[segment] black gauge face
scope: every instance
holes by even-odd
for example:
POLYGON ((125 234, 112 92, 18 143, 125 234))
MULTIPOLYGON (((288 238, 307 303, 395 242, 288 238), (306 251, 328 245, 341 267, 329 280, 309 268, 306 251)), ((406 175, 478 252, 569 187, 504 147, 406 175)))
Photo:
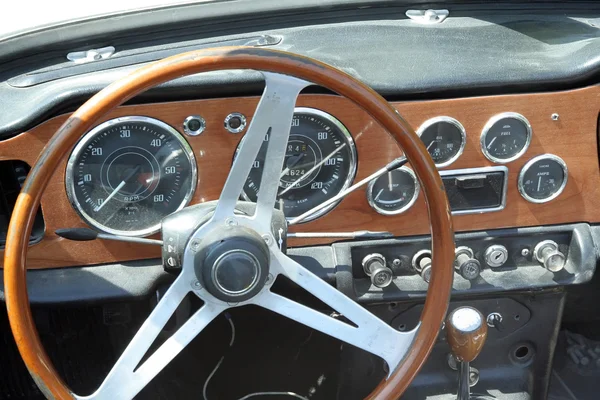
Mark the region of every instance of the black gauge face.
POLYGON ((447 166, 456 160, 463 152, 466 141, 465 131, 461 124, 455 119, 448 117, 437 117, 427 121, 419 128, 418 133, 421 139, 435 163, 439 167, 447 166))
POLYGON ((143 236, 157 231, 163 218, 186 205, 193 192, 196 179, 196 164, 190 147, 177 131, 160 121, 146 117, 126 117, 105 122, 86 134, 78 144, 69 159, 66 178, 67 192, 73 205, 90 226, 105 232, 133 236, 143 236))
POLYGON ((527 149, 531 140, 531 128, 529 123, 523 116, 513 113, 506 113, 498 116, 489 121, 482 132, 481 141, 482 152, 490 161, 503 163, 515 160, 523 154, 527 149))
POLYGON ((566 185, 568 177, 567 167, 563 160, 556 156, 552 155, 543 155, 534 158, 524 166, 520 173, 518 183, 519 190, 522 196, 530 202, 541 203, 549 201, 557 197, 562 191, 566 185))
MULTIPOLYGON (((293 120, 282 172, 280 176, 278 196, 278 207, 283 210, 288 219, 298 216, 334 196, 351 184, 356 170, 356 155, 354 143, 349 133, 337 119, 319 110, 304 108, 297 108, 293 120)), ((269 138, 267 134, 246 182, 243 195, 247 200, 256 201, 261 179, 269 138)), ((330 210, 334 204, 304 221, 312 220, 330 210)))
POLYGON ((419 188, 416 177, 413 171, 404 167, 392 171, 378 178, 370 183, 367 190, 367 196, 369 204, 378 212, 385 215, 390 215, 399 214, 405 211, 413 205, 418 196, 419 188))

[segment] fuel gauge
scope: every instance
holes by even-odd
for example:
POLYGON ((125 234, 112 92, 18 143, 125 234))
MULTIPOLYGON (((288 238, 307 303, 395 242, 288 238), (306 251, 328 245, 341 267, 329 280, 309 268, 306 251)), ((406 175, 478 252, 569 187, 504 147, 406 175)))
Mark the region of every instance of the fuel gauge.
POLYGON ((385 215, 394 215, 402 213, 411 207, 417 199, 419 192, 419 187, 417 179, 413 171, 405 166, 391 171, 373 181, 371 181, 367 189, 367 199, 372 208, 379 213, 385 215))
POLYGON ((507 163, 520 157, 527 149, 531 141, 532 132, 531 125, 525 117, 519 114, 511 112, 508 112, 497 115, 489 120, 482 132, 480 141, 483 154, 491 161, 497 163, 507 163))

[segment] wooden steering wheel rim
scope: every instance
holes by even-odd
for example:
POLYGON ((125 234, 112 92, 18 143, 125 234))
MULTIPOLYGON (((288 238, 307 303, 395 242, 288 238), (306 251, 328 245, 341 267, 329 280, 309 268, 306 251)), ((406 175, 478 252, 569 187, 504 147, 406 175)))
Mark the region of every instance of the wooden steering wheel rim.
POLYGON ((432 349, 447 311, 453 279, 454 235, 450 211, 443 183, 434 164, 421 141, 412 129, 389 103, 374 91, 348 74, 316 60, 287 52, 257 48, 239 47, 225 47, 191 52, 167 58, 142 68, 108 86, 82 105, 59 129, 45 147, 32 169, 16 202, 8 230, 5 249, 4 274, 6 301, 11 328, 21 355, 36 384, 48 398, 73 399, 73 394, 54 368, 42 345, 32 317, 27 291, 26 276, 26 258, 30 233, 41 197, 51 177, 82 135, 95 125, 100 118, 119 105, 143 91, 162 83, 190 74, 228 69, 251 69, 291 75, 327 88, 353 101, 390 132, 404 151, 421 183, 428 207, 432 237, 432 275, 421 319, 421 326, 408 353, 388 379, 382 381, 367 399, 395 400, 402 394, 421 368, 432 349))

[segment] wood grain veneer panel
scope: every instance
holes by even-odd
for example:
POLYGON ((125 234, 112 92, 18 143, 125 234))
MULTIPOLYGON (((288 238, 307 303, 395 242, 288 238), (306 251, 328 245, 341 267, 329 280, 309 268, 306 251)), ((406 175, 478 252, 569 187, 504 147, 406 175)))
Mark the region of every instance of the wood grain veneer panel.
MULTIPOLYGON (((454 226, 457 231, 465 231, 578 222, 600 222, 600 178, 596 134, 600 97, 600 87, 595 86, 577 90, 551 93, 496 96, 430 101, 393 103, 402 116, 416 129, 427 119, 442 115, 452 116, 462 123, 467 133, 467 143, 463 155, 445 170, 496 165, 485 158, 480 150, 479 141, 482 128, 491 117, 499 113, 509 111, 520 113, 530 121, 533 131, 532 144, 522 157, 506 165, 509 170, 507 207, 500 212, 454 216, 454 226), (569 169, 569 180, 564 192, 556 200, 543 204, 532 204, 522 198, 517 189, 517 176, 525 162, 542 153, 553 153, 564 159, 569 169), (557 122, 549 117, 556 112, 560 116, 557 122)), ((192 204, 217 199, 228 172, 233 153, 242 136, 228 133, 223 126, 223 119, 231 112, 240 112, 249 117, 254 113, 258 97, 217 99, 124 106, 110 113, 103 120, 129 115, 145 115, 159 119, 182 131, 182 122, 188 115, 199 114, 206 118, 207 128, 202 135, 188 139, 195 152, 198 163, 198 185, 192 204)), ((28 268, 45 268, 114 262, 160 256, 159 248, 108 241, 73 242, 62 239, 52 233, 59 228, 85 226, 68 201, 64 186, 65 161, 53 176, 43 197, 42 204, 46 226, 46 234, 41 242, 32 246, 28 253, 28 268)), ((426 207, 422 195, 411 209, 397 216, 382 216, 368 206, 364 189, 350 195, 328 214, 314 221, 294 227, 292 231, 318 231, 387 230, 399 236, 429 234, 426 207)), ((345 124, 355 138, 359 161, 357 179, 364 178, 401 153, 391 136, 372 121, 366 113, 345 99, 329 95, 304 95, 299 98, 298 106, 314 107, 332 114, 345 124)), ((65 119, 67 115, 54 118, 13 138, 0 142, 0 159, 18 159, 33 164, 43 147, 65 119)), ((294 239, 289 244, 295 246, 330 242, 326 240, 294 239)))

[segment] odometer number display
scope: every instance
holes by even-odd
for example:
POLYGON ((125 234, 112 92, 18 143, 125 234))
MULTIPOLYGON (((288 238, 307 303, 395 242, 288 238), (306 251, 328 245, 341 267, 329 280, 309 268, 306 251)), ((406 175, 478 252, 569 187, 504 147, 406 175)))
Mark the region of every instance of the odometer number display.
POLYGON ((189 201, 194 190, 197 175, 196 164, 191 148, 182 136, 172 127, 156 119, 139 116, 130 116, 111 120, 101 124, 86 134, 75 147, 69 159, 66 174, 66 187, 69 198, 75 209, 89 225, 102 232, 131 236, 144 236, 158 231, 162 218, 184 207, 189 201))
MULTIPOLYGON (((340 121, 325 112, 310 108, 296 108, 287 145, 284 163, 280 177, 277 207, 283 210, 288 219, 298 216, 332 197, 350 185, 356 172, 356 150, 352 137, 340 121)), ((243 197, 247 200, 255 202, 259 193, 265 157, 271 133, 267 133, 263 140, 263 144, 252 167, 244 187, 243 197)), ((317 218, 336 206, 332 204, 309 217, 304 222, 317 218)))

